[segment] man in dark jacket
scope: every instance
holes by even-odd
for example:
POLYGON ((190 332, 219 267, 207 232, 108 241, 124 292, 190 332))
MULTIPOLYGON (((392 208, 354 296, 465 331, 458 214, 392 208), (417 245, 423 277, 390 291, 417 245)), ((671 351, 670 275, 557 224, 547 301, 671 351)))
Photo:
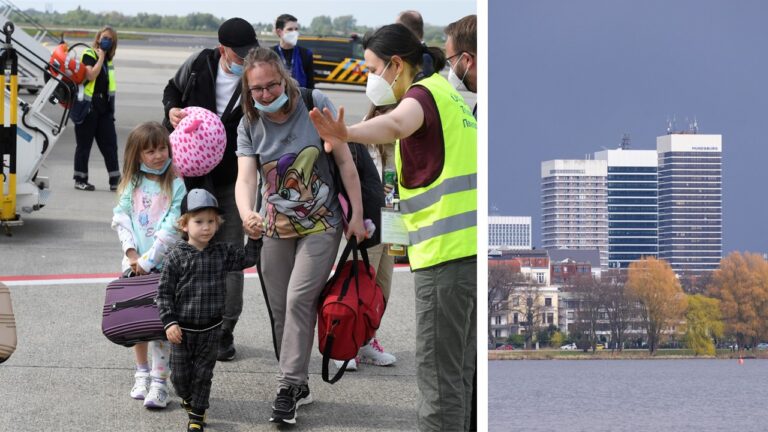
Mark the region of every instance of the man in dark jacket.
MULTIPOLYGON (((223 211, 224 223, 216 235, 215 241, 230 242, 242 248, 244 235, 234 196, 234 187, 237 176, 237 159, 235 153, 237 145, 237 128, 243 114, 240 105, 240 78, 243 72, 243 61, 249 50, 259 46, 253 26, 242 18, 232 18, 222 23, 218 30, 219 45, 217 49, 206 49, 192 55, 180 68, 164 89, 163 101, 166 127, 172 131, 185 115, 183 108, 191 106, 203 107, 219 115, 226 130, 227 144, 222 161, 207 175, 200 177, 188 177, 184 179, 187 190, 203 187, 214 195, 223 211)), ((243 274, 240 270, 228 273, 226 284, 227 288, 218 360, 231 360, 235 355, 233 332, 242 310, 243 298, 243 274)))

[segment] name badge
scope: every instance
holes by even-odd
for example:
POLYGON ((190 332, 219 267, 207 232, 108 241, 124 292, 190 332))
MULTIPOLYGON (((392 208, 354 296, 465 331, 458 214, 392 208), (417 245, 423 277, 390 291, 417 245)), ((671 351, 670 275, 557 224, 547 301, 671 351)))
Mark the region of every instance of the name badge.
POLYGON ((410 245, 410 243, 407 229, 401 213, 391 208, 381 208, 381 242, 384 243, 406 245, 410 245))

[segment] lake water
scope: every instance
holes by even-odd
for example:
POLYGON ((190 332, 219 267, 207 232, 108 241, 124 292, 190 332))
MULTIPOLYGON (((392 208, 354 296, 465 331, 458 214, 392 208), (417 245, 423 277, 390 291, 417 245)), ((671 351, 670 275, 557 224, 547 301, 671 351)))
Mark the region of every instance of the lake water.
POLYGON ((740 365, 737 360, 576 360, 523 361, 489 361, 488 418, 489 431, 566 431, 570 432, 583 431, 768 431, 768 360, 746 360, 740 365))

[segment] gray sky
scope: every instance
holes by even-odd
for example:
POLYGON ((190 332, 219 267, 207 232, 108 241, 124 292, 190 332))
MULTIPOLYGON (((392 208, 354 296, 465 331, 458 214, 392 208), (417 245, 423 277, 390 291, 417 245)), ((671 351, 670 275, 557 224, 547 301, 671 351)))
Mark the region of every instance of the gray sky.
POLYGON ((547 159, 580 158, 606 147, 617 148, 624 133, 630 133, 633 149, 655 149, 655 137, 665 133, 667 117, 676 116, 678 128, 683 128, 685 119, 697 119, 700 133, 723 135, 724 253, 738 251, 768 252, 768 203, 764 189, 768 182, 768 150, 765 126, 768 113, 768 59, 766 55, 768 2, 757 0, 724 1, 676 0, 589 0, 505 1, 489 0, 489 204, 495 204, 504 215, 531 215, 534 222, 534 245, 540 245, 540 162, 547 159))
POLYGON ((218 17, 228 17, 239 16, 251 22, 271 22, 281 13, 291 13, 299 18, 300 24, 308 25, 315 16, 326 15, 333 17, 352 14, 360 25, 379 26, 393 22, 398 13, 403 10, 412 9, 420 11, 426 23, 437 25, 446 25, 466 15, 476 13, 475 0, 417 0, 407 1, 355 0, 276 1, 255 0, 249 1, 217 0, 187 0, 183 1, 153 0, 119 0, 115 1, 93 0, 10 0, 21 9, 53 10, 63 12, 80 7, 97 12, 115 10, 127 15, 134 15, 140 12, 153 13, 164 15, 184 15, 195 12, 210 13, 218 17))

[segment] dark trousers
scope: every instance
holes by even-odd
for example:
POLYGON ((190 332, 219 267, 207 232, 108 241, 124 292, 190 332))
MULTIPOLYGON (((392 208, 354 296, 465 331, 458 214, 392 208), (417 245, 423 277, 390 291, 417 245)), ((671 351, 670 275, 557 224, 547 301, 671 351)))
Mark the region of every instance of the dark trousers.
POLYGON ((75 125, 76 145, 74 160, 74 180, 82 182, 88 182, 88 165, 91 149, 94 139, 104 159, 108 173, 110 185, 117 185, 120 178, 117 150, 117 138, 113 114, 110 110, 100 110, 94 107, 81 124, 75 125))
POLYGON ((213 370, 216 364, 221 329, 218 327, 210 331, 198 333, 183 331, 182 344, 172 344, 171 363, 171 380, 177 395, 188 402, 197 413, 204 412, 209 406, 209 398, 212 384, 213 370))
POLYGON ((477 300, 476 259, 469 259, 445 264, 414 272, 416 319, 416 348, 415 353, 416 375, 419 392, 417 411, 419 432, 454 432, 469 431, 471 423, 473 382, 476 365, 476 306, 477 300))
MULTIPOLYGON (((234 191, 234 184, 230 185, 214 187, 214 194, 223 213, 224 222, 212 240, 230 243, 239 247, 244 247, 244 234, 241 221, 235 200, 234 191)), ((226 280, 226 290, 221 342, 226 347, 233 343, 233 332, 243 309, 243 298, 244 276, 243 271, 232 271, 227 273, 226 280)))

